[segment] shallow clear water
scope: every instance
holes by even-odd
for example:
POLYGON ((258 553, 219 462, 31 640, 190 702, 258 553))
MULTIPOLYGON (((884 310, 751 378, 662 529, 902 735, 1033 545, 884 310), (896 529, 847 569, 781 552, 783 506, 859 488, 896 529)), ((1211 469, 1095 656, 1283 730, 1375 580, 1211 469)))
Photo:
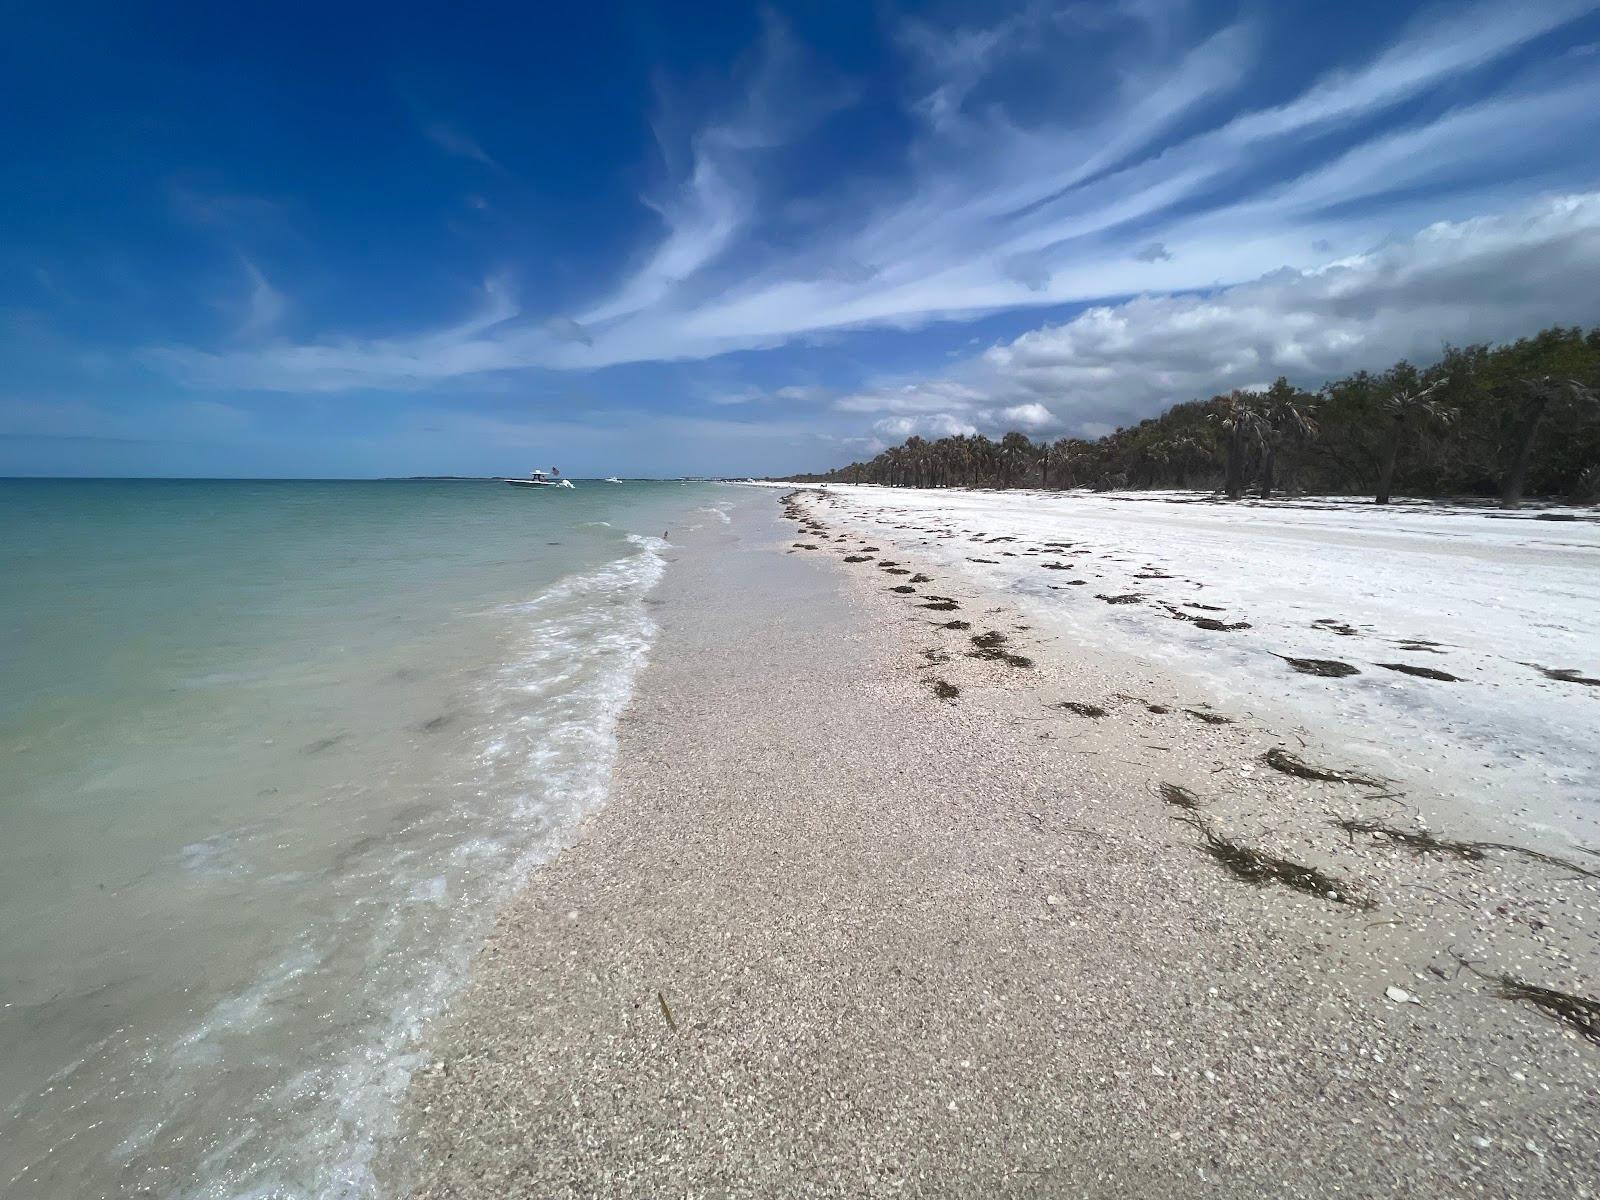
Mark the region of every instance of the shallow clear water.
POLYGON ((266 482, 0 481, 0 497, 0 957, 0 1194, 22 1196, 368 1196, 371 1164, 411 1071, 416 1033, 458 983, 497 905, 605 793, 614 723, 650 643, 647 591, 664 567, 660 534, 676 525, 714 520, 720 492, 708 485, 586 483, 571 491, 534 492, 481 482, 266 482))

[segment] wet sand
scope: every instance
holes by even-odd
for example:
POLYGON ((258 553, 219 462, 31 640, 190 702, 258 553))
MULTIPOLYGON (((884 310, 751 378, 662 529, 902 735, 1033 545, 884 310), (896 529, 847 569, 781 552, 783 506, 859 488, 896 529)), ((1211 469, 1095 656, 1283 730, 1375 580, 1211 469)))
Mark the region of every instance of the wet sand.
POLYGON ((779 523, 774 493, 734 493, 733 523, 674 533, 675 561, 654 600, 661 634, 624 722, 613 797, 503 915, 467 990, 436 1031, 388 1169, 393 1191, 431 1197, 912 1195, 1105 1196, 1593 1195, 1600 1172, 1600 1046, 1538 1008, 1494 994, 1499 972, 1594 996, 1599 885, 1591 876, 1502 853, 1460 862, 1333 829, 1331 818, 1363 815, 1485 840, 1497 832, 1448 798, 1294 779, 1265 767, 1260 754, 1283 745, 1314 762, 1320 748, 1263 712, 1209 724, 1210 698, 1138 661, 1036 637, 1000 597, 884 572, 885 555, 916 573, 915 556, 883 544, 867 563, 861 542, 779 523), (1193 790, 1209 827, 1235 841, 1319 868, 1344 886, 1338 899, 1239 879, 1205 851, 1202 833, 1159 795, 1165 781, 1193 790), (968 657, 972 636, 991 632, 1031 665, 968 657), (924 610, 928 593, 952 597, 955 611, 924 610))

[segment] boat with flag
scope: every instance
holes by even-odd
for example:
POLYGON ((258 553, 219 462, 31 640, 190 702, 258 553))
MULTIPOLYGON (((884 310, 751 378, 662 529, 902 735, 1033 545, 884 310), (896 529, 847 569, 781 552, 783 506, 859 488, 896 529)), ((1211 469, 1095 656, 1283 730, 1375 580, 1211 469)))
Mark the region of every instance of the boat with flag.
POLYGON ((570 480, 560 477, 560 470, 554 467, 548 472, 537 469, 530 471, 527 478, 508 478, 504 481, 512 486, 523 487, 562 487, 570 489, 574 487, 570 480))

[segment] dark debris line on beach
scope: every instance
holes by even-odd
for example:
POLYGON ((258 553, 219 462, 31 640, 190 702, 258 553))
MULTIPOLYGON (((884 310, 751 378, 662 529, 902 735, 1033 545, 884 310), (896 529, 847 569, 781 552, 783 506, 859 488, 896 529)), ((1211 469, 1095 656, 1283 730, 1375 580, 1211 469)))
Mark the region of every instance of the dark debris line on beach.
MULTIPOLYGON (((1353 886, 1312 866, 1278 856, 1227 837, 1204 813, 1204 804, 1194 790, 1165 781, 1156 792, 1178 819, 1197 830, 1205 853, 1232 876, 1258 886, 1274 884, 1353 908, 1372 909, 1376 903, 1353 886)), ((1351 817, 1332 822, 1349 836, 1366 835, 1421 855, 1433 855, 1470 864, 1482 863, 1491 851, 1513 854, 1597 879, 1600 873, 1563 859, 1515 845, 1449 839, 1426 831, 1403 830, 1374 819, 1351 817)), ((1600 1000, 1538 986, 1505 974, 1489 978, 1502 998, 1533 1006, 1600 1046, 1600 1000)), ((1388 782, 1354 772, 1317 766, 1278 746, 1261 757, 1274 770, 1305 780, 1383 789, 1388 782)), ((1031 667, 1031 660, 1011 652, 1007 634, 991 631, 971 636, 970 657, 1031 667)), ((1333 660, 1278 656, 1296 672, 1339 679, 1360 673, 1356 666, 1333 660)), ((1207 630, 1229 632, 1250 627, 1248 622, 1231 622, 1196 616, 1162 602, 1169 615, 1207 630)), ((1400 663, 1378 662, 1380 668, 1440 682, 1460 682, 1459 677, 1437 669, 1400 663)), ((1600 681, 1568 668, 1550 668, 1527 663, 1552 681, 1600 687, 1600 681)), ((1070 699, 1051 706, 1094 720, 1108 715, 1104 706, 1070 699)), ((937 699, 953 701, 961 694, 958 686, 940 677, 926 680, 937 699)), ((1330 617, 1312 623, 1327 632, 1346 637, 1359 636, 1360 630, 1330 617)), ((1232 718, 1192 707, 1183 712, 1210 724, 1229 724, 1232 718)), ((920 607, 944 610, 959 607, 952 597, 927 596, 920 607)), ((1113 605, 1138 603, 1145 598, 1139 594, 1099 595, 1099 599, 1113 605)), ((1442 654, 1433 642, 1402 642, 1405 650, 1442 654)), ((945 651, 924 651, 930 665, 950 660, 945 651)), ((970 622, 954 619, 938 627, 966 632, 970 622)), ((677 1029, 664 998, 658 995, 664 1018, 677 1029)), ((890 561, 879 564, 892 574, 907 574, 890 561)), ((1148 711, 1161 714, 1172 711, 1165 705, 1147 704, 1148 711)), ((1218 612, 1217 607, 1192 602, 1187 607, 1218 612)), ((872 561, 866 554, 845 557, 848 562, 872 561)), ((901 584, 891 590, 914 595, 914 588, 901 584)), ((917 573, 912 583, 933 582, 927 575, 917 573)), ((1170 578, 1157 571, 1136 578, 1170 578)), ((1057 564, 1043 563, 1045 569, 1071 569, 1057 564)), ((1014 539, 988 538, 990 543, 1014 539)))

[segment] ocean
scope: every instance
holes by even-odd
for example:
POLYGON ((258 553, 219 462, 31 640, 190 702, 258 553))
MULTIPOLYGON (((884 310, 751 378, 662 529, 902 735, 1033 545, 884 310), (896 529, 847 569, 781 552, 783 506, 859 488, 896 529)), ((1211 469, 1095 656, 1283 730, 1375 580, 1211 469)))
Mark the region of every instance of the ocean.
POLYGON ((606 794, 618 717, 652 641, 648 593, 664 569, 672 528, 724 519, 716 484, 578 482, 576 490, 524 490, 484 481, 305 482, 0 480, 0 1047, 0 1194, 18 1197, 365 1197, 417 1056, 418 1033, 461 983, 497 908, 606 794))

